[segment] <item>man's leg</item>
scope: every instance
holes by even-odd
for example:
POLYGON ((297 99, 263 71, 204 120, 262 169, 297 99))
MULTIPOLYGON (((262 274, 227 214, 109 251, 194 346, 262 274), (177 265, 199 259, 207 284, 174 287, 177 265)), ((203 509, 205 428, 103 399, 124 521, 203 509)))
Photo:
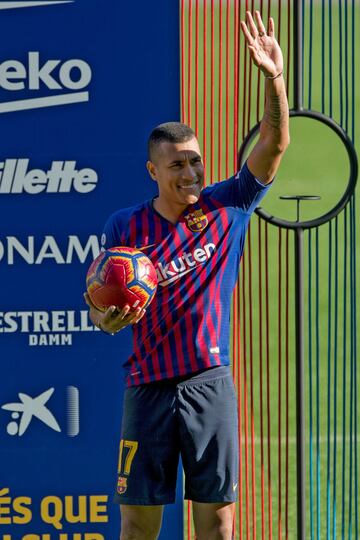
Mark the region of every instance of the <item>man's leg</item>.
POLYGON ((203 503, 193 502, 193 512, 195 529, 197 537, 197 540, 232 540, 232 535, 235 507, 235 503, 203 503))
POLYGON ((160 531, 163 511, 163 505, 153 506, 125 505, 120 505, 121 521, 121 527, 120 540, 157 540, 160 531))

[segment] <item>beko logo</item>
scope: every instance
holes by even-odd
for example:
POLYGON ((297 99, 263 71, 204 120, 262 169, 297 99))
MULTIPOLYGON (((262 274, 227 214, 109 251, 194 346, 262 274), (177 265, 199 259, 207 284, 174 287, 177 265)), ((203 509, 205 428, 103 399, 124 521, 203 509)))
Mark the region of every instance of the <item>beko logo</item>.
POLYGON ((0 113, 70 104, 89 101, 89 93, 86 89, 91 81, 92 77, 92 72, 88 63, 80 59, 71 59, 64 61, 59 59, 41 60, 39 52, 28 52, 27 64, 14 59, 4 61, 0 63, 0 89, 11 92, 15 92, 27 90, 32 92, 32 96, 28 98, 14 101, 0 102, 0 113), (32 97, 35 91, 42 91, 46 88, 50 91, 71 91, 39 97, 32 97))
POLYGON ((73 3, 75 0, 47 0, 33 1, 29 0, 27 1, 0 1, 0 10, 14 9, 23 8, 35 7, 48 6, 62 4, 66 4, 73 3))
POLYGON ((39 265, 45 262, 52 262, 58 264, 71 264, 75 262, 85 263, 96 258, 100 251, 99 241, 97 235, 90 235, 85 244, 75 235, 68 235, 67 240, 63 239, 60 245, 54 236, 48 235, 41 239, 37 239, 33 236, 29 236, 25 241, 21 241, 17 238, 13 236, 8 236, 4 239, 0 239, 0 263, 6 263, 10 265, 23 261, 30 265, 39 265))
POLYGON ((96 171, 90 168, 77 169, 76 161, 53 161, 47 171, 36 168, 33 169, 29 167, 29 159, 10 159, 0 162, 0 195, 5 194, 17 194, 26 193, 30 195, 36 195, 43 192, 50 193, 70 193, 72 190, 81 194, 86 194, 94 190, 97 186, 98 178, 96 171))

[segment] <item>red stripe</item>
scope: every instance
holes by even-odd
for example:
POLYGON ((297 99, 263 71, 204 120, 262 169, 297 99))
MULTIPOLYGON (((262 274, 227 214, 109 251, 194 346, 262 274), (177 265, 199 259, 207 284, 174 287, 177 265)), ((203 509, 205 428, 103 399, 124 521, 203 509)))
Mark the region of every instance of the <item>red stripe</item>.
POLYGON ((199 135, 199 0, 196 0, 195 7, 195 131, 197 138, 199 135))
MULTIPOLYGON (((197 362, 194 349, 193 332, 191 321, 191 314, 185 314, 185 320, 184 324, 186 328, 190 330, 187 335, 188 348, 187 353, 189 356, 191 366, 193 371, 198 371, 201 367, 197 362)), ((181 344, 183 339, 179 323, 175 324, 176 329, 175 340, 177 355, 177 362, 181 373, 186 371, 185 365, 186 361, 181 344)), ((195 286, 191 274, 189 274, 186 278, 185 286, 190 298, 195 296, 195 286)), ((178 232, 176 230, 173 239, 175 245, 181 246, 182 240, 178 232)), ((184 306, 180 305, 181 299, 179 298, 180 309, 177 310, 178 320, 180 321, 185 313, 184 306)), ((176 302, 175 298, 173 302, 176 302)))
MULTIPOLYGON (((218 340, 220 340, 220 336, 219 334, 221 327, 222 319, 221 298, 223 283, 222 284, 223 274, 225 270, 226 264, 227 263, 223 263, 223 265, 218 285, 215 291, 215 306, 217 317, 217 328, 218 340)), ((224 233, 227 232, 229 225, 229 221, 227 213, 223 208, 220 212, 220 217, 222 226, 224 233)), ((228 246, 223 244, 222 249, 218 257, 219 258, 225 258, 225 252, 228 246)), ((220 241, 218 235, 216 238, 216 242, 220 241)), ((226 256, 226 262, 228 257, 226 256)))
POLYGON ((187 342, 189 358, 192 371, 198 371, 200 368, 199 364, 198 364, 194 350, 193 341, 193 325, 191 315, 192 314, 188 311, 185 316, 185 324, 186 328, 189 328, 189 331, 187 335, 187 342))
POLYGON ((289 97, 289 92, 290 72, 291 49, 292 38, 292 34, 291 15, 292 17, 291 10, 291 1, 289 0, 288 1, 287 5, 288 9, 288 14, 287 35, 287 59, 286 80, 286 88, 287 94, 289 97))
POLYGON ((245 434, 244 432, 245 440, 245 490, 246 512, 246 528, 247 538, 250 538, 250 516, 249 489, 250 491, 249 482, 249 464, 248 433, 248 409, 247 386, 247 349, 246 316, 246 267, 244 258, 243 256, 242 273, 242 308, 243 330, 243 373, 244 381, 243 385, 244 393, 244 424, 245 434))
POLYGON ((270 419, 271 417, 270 394, 270 329, 269 306, 269 269, 268 246, 268 225, 266 221, 265 226, 265 294, 266 316, 266 375, 267 381, 266 380, 267 403, 267 427, 268 445, 267 456, 268 478, 268 517, 269 539, 272 540, 272 497, 271 474, 271 446, 270 442, 271 428, 271 423, 270 419))
POLYGON ((261 512, 262 534, 262 540, 265 540, 265 486, 264 463, 264 449, 263 438, 264 434, 263 421, 263 328, 262 324, 263 318, 262 291, 262 282, 263 278, 262 265, 262 255, 263 251, 261 230, 262 226, 262 220, 257 217, 258 225, 258 261, 259 267, 258 271, 259 289, 259 336, 259 386, 260 408, 260 437, 261 473, 261 512))
POLYGON ((129 226, 129 243, 131 246, 131 247, 136 245, 137 232, 136 221, 136 215, 135 215, 130 219, 129 226))
POLYGON ((230 177, 229 176, 229 152, 230 148, 229 139, 229 119, 229 110, 230 88, 230 52, 229 48, 230 30, 230 0, 227 0, 226 11, 226 73, 225 77, 226 79, 226 94, 225 117, 225 164, 226 168, 225 170, 226 178, 230 177))
POLYGON ((248 252, 247 256, 248 260, 249 284, 249 337, 250 351, 249 355, 250 369, 250 398, 251 442, 251 458, 252 480, 252 517, 254 538, 256 538, 256 491, 255 468, 255 438, 254 415, 253 376, 253 334, 252 291, 252 271, 251 238, 251 225, 249 225, 248 232, 248 252))
MULTIPOLYGON (((164 346, 167 340, 165 335, 164 339, 159 339, 163 336, 160 327, 160 322, 169 318, 168 312, 169 300, 171 293, 171 289, 168 287, 164 287, 162 290, 162 307, 160 317, 157 328, 155 329, 156 341, 158 344, 161 340, 164 346)), ((175 237, 168 235, 168 239, 162 241, 163 251, 162 257, 165 260, 169 259, 171 254, 171 244, 172 242, 176 243, 175 237)), ((173 373, 172 357, 170 349, 164 350, 164 357, 165 365, 167 373, 173 373), (169 354, 165 354, 166 351, 169 354)), ((160 228, 161 226, 161 222, 159 217, 158 219, 160 228)))
MULTIPOLYGON (((131 246, 136 246, 137 242, 137 228, 136 226, 137 216, 136 214, 132 216, 129 222, 129 238, 127 243, 131 246)), ((135 352, 136 346, 138 342, 140 332, 140 328, 136 326, 132 326, 133 334, 133 346, 135 352)), ((131 384, 137 385, 141 383, 141 379, 138 374, 131 375, 131 384)), ((139 369, 143 369, 139 367, 139 369)))
POLYGON ((281 288, 282 274, 282 259, 281 255, 282 245, 282 241, 281 228, 279 228, 278 247, 278 538, 282 539, 282 471, 281 448, 281 397, 282 375, 282 333, 281 329, 282 325, 282 316, 281 312, 282 308, 282 292, 281 288))
POLYGON ((279 44, 280 44, 281 38, 281 12, 282 4, 281 0, 278 0, 278 37, 277 39, 279 44))
POLYGON ((222 44, 222 0, 219 0, 219 62, 218 71, 219 75, 218 88, 219 86, 218 109, 218 181, 220 181, 222 176, 221 169, 222 171, 222 117, 223 119, 222 110, 223 93, 222 90, 222 58, 223 54, 222 49, 223 49, 222 44))
POLYGON ((288 513, 289 507, 288 503, 289 495, 289 448, 289 229, 286 229, 286 283, 285 287, 286 301, 286 343, 285 347, 286 355, 286 403, 285 407, 286 417, 286 464, 285 468, 286 472, 285 487, 285 528, 286 540, 288 539, 289 531, 288 513))
MULTIPOLYGON (((134 385, 139 385, 140 383, 140 378, 138 374, 134 374, 129 377, 129 381, 131 381, 131 384, 134 385)), ((135 349, 137 344, 138 334, 138 329, 133 327, 133 343, 134 355, 135 353, 135 349)), ((132 366, 131 368, 130 366, 130 374, 131 372, 132 366)), ((140 366, 139 369, 140 371, 140 366)))
MULTIPOLYGON (((257 70, 257 89, 256 108, 256 121, 259 122, 260 120, 260 79, 262 79, 260 70, 257 70)), ((260 11, 259 9, 262 19, 263 17, 263 0, 261 0, 260 3, 260 11)))
MULTIPOLYGON (((138 338, 137 338, 136 342, 134 338, 134 354, 144 374, 144 378, 148 381, 150 378, 146 363, 142 357, 138 344, 144 347, 146 356, 147 356, 151 353, 151 358, 154 368, 153 367, 155 373, 160 372, 157 350, 156 352, 152 351, 151 342, 151 336, 145 337, 143 334, 140 341, 137 333, 138 338)), ((160 243, 162 239, 162 232, 160 220, 158 216, 148 210, 145 214, 144 219, 154 219, 155 229, 155 234, 154 243, 160 243)), ((147 315, 152 317, 154 324, 153 338, 154 336, 157 344, 156 330, 159 328, 159 320, 156 311, 156 304, 154 303, 149 306, 150 313, 147 315)), ((134 381, 135 383, 136 376, 135 375, 134 381)), ((148 225, 146 225, 147 229, 148 231, 148 225)), ((147 361, 151 359, 149 357, 147 361)))
MULTIPOLYGON (((249 74, 248 85, 248 113, 247 128, 247 132, 249 132, 251 127, 251 110, 252 90, 252 72, 253 64, 251 60, 249 58, 249 69, 248 76, 249 74)), ((254 7, 254 0, 252 0, 251 12, 252 11, 253 13, 254 7)))
POLYGON ((187 515, 188 527, 187 536, 188 540, 191 540, 191 526, 192 522, 191 515, 191 502, 192 501, 188 500, 187 511, 187 515))
POLYGON ((239 4, 238 0, 235 0, 234 27, 234 168, 237 169, 238 144, 239 134, 239 124, 238 120, 239 112, 239 52, 240 48, 239 43, 239 4))
MULTIPOLYGON (((146 210, 142 212, 141 217, 141 235, 142 245, 147 245, 150 243, 149 238, 149 213, 147 208, 146 210)), ((145 338, 147 333, 146 326, 144 319, 142 319, 139 324, 135 325, 139 332, 139 338, 142 342, 145 338)))
POLYGON ((210 102, 211 106, 210 113, 210 153, 211 157, 210 168, 210 182, 213 183, 214 181, 214 169, 215 165, 214 146, 214 135, 215 131, 214 124, 215 115, 214 104, 214 59, 215 53, 214 49, 215 45, 214 32, 214 23, 215 19, 214 8, 214 0, 211 0, 211 60, 210 58, 211 66, 211 75, 210 98, 210 102))
MULTIPOLYGON (((211 337, 209 338, 212 340, 211 347, 217 345, 216 341, 218 340, 218 331, 219 327, 215 328, 215 326, 212 320, 209 320, 208 311, 204 314, 204 302, 203 295, 200 295, 197 301, 198 305, 198 312, 203 315, 201 322, 199 324, 199 330, 197 334, 197 340, 201 349, 201 350, 208 351, 208 346, 205 342, 204 337, 204 331, 203 331, 205 324, 210 326, 209 333, 211 337)), ((209 207, 204 203, 202 203, 202 209, 204 213, 208 216, 209 222, 211 219, 211 211, 209 207)), ((213 243, 217 246, 219 238, 218 233, 217 227, 214 227, 213 239, 213 243)), ((214 277, 212 279, 209 290, 209 297, 210 299, 214 298, 214 277)), ((208 269, 210 265, 210 272, 212 271, 216 260, 218 256, 214 256, 208 263, 207 271, 209 272, 208 269)), ((212 226, 209 223, 208 227, 212 226)))
POLYGON ((184 4, 185 0, 181 0, 181 121, 184 122, 186 121, 185 116, 185 57, 185 6, 184 4))
MULTIPOLYGON (((174 372, 172 359, 172 355, 168 338, 168 333, 164 338, 162 342, 164 354, 165 363, 166 367, 167 375, 169 378, 174 377, 174 372)), ((178 355, 177 359, 177 361, 179 357, 178 355)), ((159 379, 161 378, 160 376, 159 379)))
POLYGON ((181 332, 180 325, 178 322, 173 326, 175 344, 176 344, 177 357, 178 371, 180 375, 182 375, 186 374, 186 368, 184 360, 184 355, 182 349, 183 336, 181 332))
MULTIPOLYGON (((161 233, 158 238, 155 233, 155 239, 149 239, 149 223, 150 219, 153 219, 153 212, 147 208, 145 212, 142 213, 142 219, 141 223, 142 227, 141 231, 144 244, 146 245, 150 243, 157 243, 161 241, 161 233)), ((146 326, 145 322, 141 321, 140 324, 142 324, 144 331, 138 336, 137 343, 144 344, 149 341, 149 337, 146 339, 147 333, 146 326)), ((144 382, 150 382, 151 378, 146 361, 142 360, 142 366, 144 377, 144 382)), ((153 370, 156 376, 159 372, 159 365, 157 353, 151 357, 152 365, 153 370)), ((156 311, 155 307, 155 303, 149 305, 148 311, 149 309, 150 313, 146 316, 151 318, 153 321, 153 312, 156 311)), ((150 347, 145 348, 147 355, 149 352, 150 347)))
MULTIPOLYGON (((242 138, 244 139, 246 135, 246 99, 247 95, 246 91, 247 87, 247 77, 248 73, 247 66, 247 60, 248 54, 247 47, 244 47, 243 69, 243 108, 242 129, 242 138)), ((248 0, 246 0, 246 10, 248 10, 248 0)))
POLYGON ((189 0, 189 6, 188 29, 188 105, 187 122, 190 126, 191 122, 191 107, 192 85, 192 0, 189 0))
MULTIPOLYGON (((242 354, 240 334, 240 321, 236 329, 237 334, 238 352, 238 378, 237 382, 238 390, 238 403, 239 425, 239 518, 240 540, 242 540, 243 536, 243 476, 242 467, 243 463, 242 450, 242 398, 241 390, 242 388, 241 373, 241 368, 242 354)), ((240 287, 238 281, 237 288, 237 299, 238 313, 240 316, 240 287)))
POLYGON ((204 58, 203 67, 203 150, 204 172, 204 182, 206 182, 206 160, 207 154, 206 150, 207 140, 207 8, 208 7, 204 6, 203 11, 204 11, 203 24, 203 54, 204 58))

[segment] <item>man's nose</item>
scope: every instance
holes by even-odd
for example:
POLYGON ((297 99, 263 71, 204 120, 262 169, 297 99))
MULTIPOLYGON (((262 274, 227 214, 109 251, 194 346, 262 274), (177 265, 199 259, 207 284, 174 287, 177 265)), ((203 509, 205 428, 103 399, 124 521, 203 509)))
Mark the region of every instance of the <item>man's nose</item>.
POLYGON ((197 175, 194 167, 189 163, 184 167, 183 171, 183 175, 184 179, 195 180, 197 180, 197 175))

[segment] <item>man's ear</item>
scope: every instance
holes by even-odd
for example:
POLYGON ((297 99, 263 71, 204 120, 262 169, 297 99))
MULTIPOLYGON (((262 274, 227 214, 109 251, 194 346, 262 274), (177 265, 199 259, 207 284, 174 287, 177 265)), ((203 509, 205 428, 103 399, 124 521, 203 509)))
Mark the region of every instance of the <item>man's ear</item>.
POLYGON ((156 168, 154 164, 154 163, 149 160, 148 160, 146 164, 147 169, 151 177, 154 181, 157 181, 156 172, 156 168))

